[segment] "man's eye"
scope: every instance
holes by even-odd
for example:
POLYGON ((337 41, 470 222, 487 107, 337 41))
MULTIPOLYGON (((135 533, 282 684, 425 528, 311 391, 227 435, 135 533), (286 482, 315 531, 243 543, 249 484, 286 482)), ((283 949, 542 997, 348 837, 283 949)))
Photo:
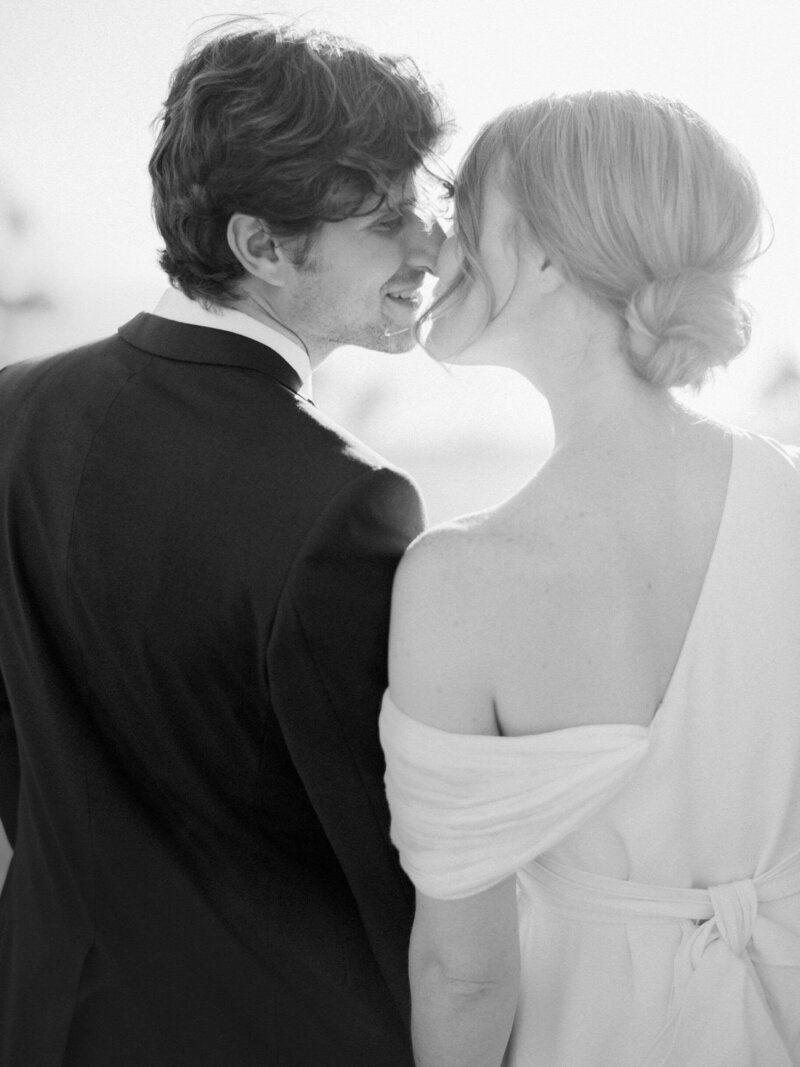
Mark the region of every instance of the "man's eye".
POLYGON ((383 232, 398 232, 402 227, 405 221, 403 215, 397 215, 395 216, 387 216, 375 222, 374 228, 383 232))

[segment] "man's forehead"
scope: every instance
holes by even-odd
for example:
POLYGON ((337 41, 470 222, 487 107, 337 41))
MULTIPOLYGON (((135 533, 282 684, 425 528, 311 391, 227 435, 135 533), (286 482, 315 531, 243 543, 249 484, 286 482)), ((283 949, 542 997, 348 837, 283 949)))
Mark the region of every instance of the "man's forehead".
POLYGON ((364 199, 353 217, 364 224, 379 216, 390 215, 415 214, 431 225, 449 213, 451 192, 447 182, 423 170, 401 180, 394 182, 384 192, 373 192, 364 199))
POLYGON ((383 197, 376 197, 373 209, 387 208, 393 210, 404 210, 415 207, 418 202, 418 184, 415 177, 410 177, 403 181, 397 182, 390 186, 383 197))
POLYGON ((412 211, 435 218, 447 211, 445 201, 449 195, 445 181, 428 172, 423 170, 410 176, 406 180, 396 183, 389 188, 381 206, 396 211, 412 211))

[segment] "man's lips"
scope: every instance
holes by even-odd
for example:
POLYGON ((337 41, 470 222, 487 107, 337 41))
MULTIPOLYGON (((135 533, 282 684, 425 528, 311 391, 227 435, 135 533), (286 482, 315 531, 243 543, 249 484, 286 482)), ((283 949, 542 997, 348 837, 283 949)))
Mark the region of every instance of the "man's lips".
POLYGON ((418 275, 404 279, 397 279, 385 286, 383 295, 402 305, 413 307, 419 306, 422 300, 422 285, 425 275, 418 275))
POLYGON ((390 291, 385 294, 386 297, 401 305, 413 308, 419 306, 422 301, 422 295, 421 290, 417 289, 390 291))

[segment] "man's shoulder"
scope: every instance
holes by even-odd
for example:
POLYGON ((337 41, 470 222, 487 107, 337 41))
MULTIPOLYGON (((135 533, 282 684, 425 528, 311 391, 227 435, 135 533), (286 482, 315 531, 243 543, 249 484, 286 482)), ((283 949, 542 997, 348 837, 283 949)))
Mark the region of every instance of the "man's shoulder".
POLYGON ((146 384, 153 372, 160 380, 145 392, 150 425, 168 424, 177 444, 202 440, 211 448, 227 450, 235 458, 236 478, 259 484, 267 474, 280 471, 294 495, 300 486, 313 511, 358 481, 366 493, 419 494, 410 477, 312 403, 264 373, 221 366, 168 361, 135 346, 118 333, 52 355, 11 363, 0 371, 0 406, 18 416, 23 409, 34 421, 79 417, 88 410, 107 411, 110 400, 139 380, 146 384), (204 413, 198 424, 197 413, 204 413))
POLYGON ((46 411, 53 407, 63 412, 81 406, 118 389, 120 385, 145 364, 149 360, 145 354, 132 352, 117 336, 111 336, 52 354, 11 362, 0 370, 0 404, 13 407, 18 414, 22 405, 28 413, 46 411))
POLYGON ((329 480, 329 485, 342 485, 371 472, 385 472, 389 479, 410 482, 409 475, 314 405, 307 403, 300 403, 301 417, 298 421, 298 439, 296 443, 313 462, 313 466, 329 480))
POLYGON ((53 353, 13 361, 0 368, 0 388, 9 388, 12 384, 69 376, 80 373, 82 369, 93 371, 97 365, 108 362, 109 355, 115 352, 121 353, 130 353, 130 349, 116 333, 103 338, 94 340, 53 353))

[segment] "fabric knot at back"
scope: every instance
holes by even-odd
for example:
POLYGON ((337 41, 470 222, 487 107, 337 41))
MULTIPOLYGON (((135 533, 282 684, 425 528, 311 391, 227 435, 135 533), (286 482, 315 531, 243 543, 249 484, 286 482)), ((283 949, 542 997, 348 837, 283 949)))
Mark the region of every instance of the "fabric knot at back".
POLYGON ((581 921, 642 923, 678 922, 683 933, 675 955, 673 981, 664 1027, 639 1062, 645 1067, 757 1067, 790 1067, 797 1062, 787 1049, 754 964, 800 968, 800 936, 768 911, 770 902, 800 897, 800 848, 757 877, 706 887, 682 888, 615 879, 564 865, 543 854, 527 866, 519 877, 532 879, 549 900, 581 921))
MULTIPOLYGON (((758 899, 756 887, 752 879, 742 880, 708 887, 708 892, 713 909, 713 914, 702 926, 706 928, 706 936, 698 939, 695 943, 693 955, 702 953, 703 948, 712 938, 715 931, 731 952, 736 956, 742 956, 752 938, 758 914, 758 899)), ((692 963, 698 963, 696 957, 692 963)))

